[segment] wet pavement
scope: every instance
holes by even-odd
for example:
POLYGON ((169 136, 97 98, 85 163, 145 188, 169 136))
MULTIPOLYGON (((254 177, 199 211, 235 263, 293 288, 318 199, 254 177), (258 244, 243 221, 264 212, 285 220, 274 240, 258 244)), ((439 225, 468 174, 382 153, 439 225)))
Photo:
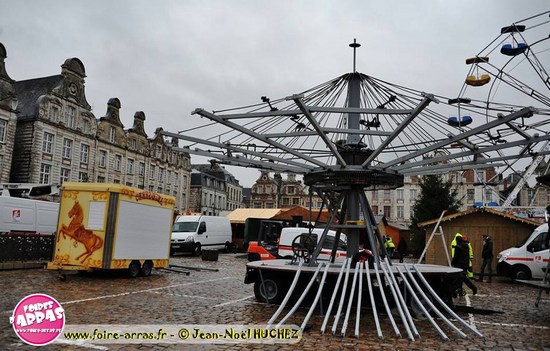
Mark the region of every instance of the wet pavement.
MULTIPOLYGON (((467 308, 458 309, 457 314, 475 326, 485 337, 479 337, 467 331, 468 338, 463 338, 442 322, 437 323, 451 339, 444 342, 428 320, 414 320, 420 336, 414 342, 408 339, 402 325, 398 324, 403 337, 396 337, 388 317, 381 314, 380 323, 385 339, 378 339, 371 310, 362 310, 359 338, 351 336, 355 327, 355 314, 350 319, 347 336, 319 333, 324 318, 316 312, 308 324, 312 328, 305 332, 298 344, 252 344, 248 343, 220 344, 111 344, 88 342, 82 344, 72 341, 35 347, 23 343, 15 334, 8 321, 16 304, 25 296, 35 293, 47 294, 59 301, 65 310, 66 324, 162 325, 167 327, 185 325, 266 324, 279 306, 255 302, 253 286, 244 284, 246 259, 244 255, 221 253, 218 261, 202 261, 200 257, 180 256, 170 258, 173 265, 204 268, 209 270, 188 270, 190 275, 155 269, 150 277, 127 278, 122 274, 87 274, 69 273, 65 282, 61 281, 57 272, 38 269, 0 271, 0 350, 258 350, 490 350, 550 350, 550 300, 541 301, 539 307, 534 307, 538 290, 498 277, 491 283, 476 282, 479 290, 476 296, 469 295, 456 300, 457 305, 474 307, 479 313, 468 313, 467 308)), ((287 323, 300 325, 309 310, 299 309, 287 323)), ((334 321, 331 317, 328 331, 334 321)))

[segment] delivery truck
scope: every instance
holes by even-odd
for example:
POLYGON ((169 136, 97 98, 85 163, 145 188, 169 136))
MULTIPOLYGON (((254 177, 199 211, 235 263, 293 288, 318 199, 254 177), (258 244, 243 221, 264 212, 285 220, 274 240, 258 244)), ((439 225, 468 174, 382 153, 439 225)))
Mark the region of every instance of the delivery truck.
POLYGON ((61 189, 59 216, 53 260, 48 264, 47 269, 68 270, 98 270, 125 269, 131 277, 150 275, 153 268, 166 268, 169 262, 170 240, 175 197, 117 184, 64 182, 61 189))

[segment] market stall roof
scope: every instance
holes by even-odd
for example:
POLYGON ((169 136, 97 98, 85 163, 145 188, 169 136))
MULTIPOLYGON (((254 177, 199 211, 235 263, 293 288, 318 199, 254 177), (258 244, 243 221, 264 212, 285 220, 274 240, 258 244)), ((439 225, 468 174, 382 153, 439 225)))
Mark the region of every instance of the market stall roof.
MULTIPOLYGON (((485 212, 502 217, 512 220, 517 221, 536 226, 540 225, 540 223, 536 221, 529 219, 520 217, 513 214, 493 209, 486 207, 478 207, 464 211, 455 213, 445 216, 441 218, 441 222, 452 221, 453 219, 475 213, 481 213, 485 212)), ((435 219, 419 223, 417 224, 420 228, 428 226, 437 223, 438 219, 435 219)))
POLYGON ((227 215, 231 223, 245 223, 247 218, 253 218, 270 219, 277 215, 281 212, 281 209, 261 209, 239 208, 241 209, 236 209, 227 215))

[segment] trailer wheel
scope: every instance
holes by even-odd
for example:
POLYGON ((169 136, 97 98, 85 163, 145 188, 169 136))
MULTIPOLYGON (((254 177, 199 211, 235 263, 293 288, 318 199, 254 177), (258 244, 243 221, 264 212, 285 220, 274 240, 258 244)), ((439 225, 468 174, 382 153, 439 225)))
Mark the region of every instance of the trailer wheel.
POLYGON ((194 249, 194 255, 199 256, 200 256, 202 252, 201 245, 200 243, 196 243, 194 249))
POLYGON ((261 302, 276 303, 281 303, 284 293, 280 283, 275 280, 268 278, 263 279, 263 285, 261 280, 259 278, 254 284, 254 291, 257 301, 261 302))
POLYGON ((128 273, 131 278, 135 278, 139 275, 140 271, 140 265, 139 261, 135 260, 132 260, 128 267, 128 273))
POLYGON ((153 264, 151 260, 146 260, 143 264, 140 271, 140 275, 146 277, 150 276, 153 268, 153 264))

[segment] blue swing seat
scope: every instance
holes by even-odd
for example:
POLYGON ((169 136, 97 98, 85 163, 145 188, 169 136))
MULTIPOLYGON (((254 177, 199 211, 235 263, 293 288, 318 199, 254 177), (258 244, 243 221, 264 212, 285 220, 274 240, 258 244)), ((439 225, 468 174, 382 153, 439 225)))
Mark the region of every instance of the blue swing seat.
POLYGON ((471 124, 473 120, 471 116, 462 116, 461 118, 452 116, 448 120, 448 124, 454 127, 458 127, 465 126, 471 124))

